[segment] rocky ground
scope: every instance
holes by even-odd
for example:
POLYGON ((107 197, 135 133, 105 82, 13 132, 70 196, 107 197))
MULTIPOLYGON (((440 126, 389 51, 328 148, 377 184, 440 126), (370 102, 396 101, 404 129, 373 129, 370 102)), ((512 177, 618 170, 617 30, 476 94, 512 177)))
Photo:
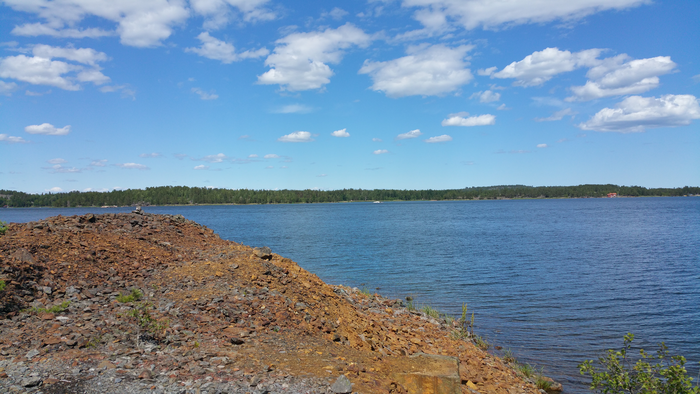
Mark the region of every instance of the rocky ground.
POLYGON ((0 392, 65 393, 383 393, 432 392, 491 393, 541 393, 532 382, 522 378, 500 359, 477 348, 453 323, 404 308, 402 302, 340 286, 328 285, 290 260, 273 253, 266 248, 256 249, 219 238, 212 230, 179 216, 147 214, 138 210, 134 213, 56 217, 37 222, 10 225, 5 235, 0 236, 0 277, 7 285, 0 292, 0 392), (454 372, 438 373, 442 367, 454 372))

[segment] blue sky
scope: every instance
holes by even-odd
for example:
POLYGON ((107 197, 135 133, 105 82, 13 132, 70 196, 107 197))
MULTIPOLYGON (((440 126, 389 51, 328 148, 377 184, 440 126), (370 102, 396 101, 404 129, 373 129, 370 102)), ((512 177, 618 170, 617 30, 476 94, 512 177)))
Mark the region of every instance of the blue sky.
POLYGON ((601 183, 663 187, 700 186, 700 33, 699 1, 591 0, 498 0, 376 0, 364 1, 190 0, 3 0, 0 9, 0 188, 36 193, 175 185, 260 189, 331 189, 354 188, 440 189, 503 184, 554 185, 601 183))

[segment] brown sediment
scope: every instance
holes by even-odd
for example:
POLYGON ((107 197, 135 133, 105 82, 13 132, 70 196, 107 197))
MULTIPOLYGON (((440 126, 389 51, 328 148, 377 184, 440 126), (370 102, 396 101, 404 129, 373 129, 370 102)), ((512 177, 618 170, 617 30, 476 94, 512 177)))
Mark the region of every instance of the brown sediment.
POLYGON ((0 368, 0 388, 33 383, 8 377, 11 363, 57 365, 53 376, 50 368, 41 382, 44 388, 65 384, 59 366, 84 364, 94 368, 71 382, 110 373, 126 383, 132 381, 174 385, 201 382, 259 387, 292 377, 330 384, 343 374, 351 381, 353 392, 378 393, 417 391, 415 379, 454 364, 453 379, 463 393, 540 393, 532 383, 521 378, 500 359, 451 334, 457 328, 404 307, 400 301, 363 293, 353 288, 329 285, 285 257, 222 239, 210 229, 179 216, 133 213, 56 217, 26 224, 10 224, 6 234, 0 237, 0 278, 8 284, 0 294, 0 360, 8 366, 0 368), (136 289, 144 294, 141 300, 121 303, 117 298, 136 289), (49 313, 48 308, 69 300, 67 310, 49 313))

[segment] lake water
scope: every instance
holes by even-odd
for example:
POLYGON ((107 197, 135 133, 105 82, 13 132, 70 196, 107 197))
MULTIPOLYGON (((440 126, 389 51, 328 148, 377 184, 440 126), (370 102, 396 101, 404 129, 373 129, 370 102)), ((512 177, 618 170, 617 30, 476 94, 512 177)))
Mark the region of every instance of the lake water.
MULTIPOLYGON (((410 202, 227 206, 145 207, 146 212, 182 214, 215 230, 221 237, 253 246, 270 246, 276 253, 292 259, 327 282, 367 288, 394 298, 413 296, 417 305, 429 304, 443 312, 459 315, 464 301, 475 314, 475 331, 493 344, 511 350, 520 361, 543 367, 546 374, 563 383, 567 394, 588 392, 576 365, 585 359, 594 359, 608 348, 620 348, 623 334, 634 332, 637 345, 653 351, 658 342, 665 341, 673 353, 685 355, 691 375, 697 379, 700 356, 700 198, 641 198, 425 202, 410 202)), ((59 215, 130 211, 126 209, 69 208, 0 209, 0 221, 24 222, 59 215)))

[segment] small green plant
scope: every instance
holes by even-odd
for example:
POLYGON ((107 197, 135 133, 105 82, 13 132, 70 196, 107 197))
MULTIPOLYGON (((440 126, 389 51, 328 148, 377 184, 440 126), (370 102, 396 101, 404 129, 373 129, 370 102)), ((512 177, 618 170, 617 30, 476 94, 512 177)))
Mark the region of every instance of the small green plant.
POLYGON ((537 373, 534 380, 535 380, 535 384, 538 389, 545 390, 545 391, 549 390, 552 386, 552 381, 545 378, 541 373, 537 373))
POLYGON ((4 280, 0 280, 0 291, 2 291, 6 288, 6 284, 4 280))
POLYGON ((461 317, 457 321, 458 329, 452 332, 452 337, 455 339, 465 339, 474 336, 473 332, 474 320, 474 314, 472 313, 470 320, 467 320, 468 310, 467 303, 463 303, 462 308, 462 312, 461 317))
POLYGON ((503 361, 507 363, 511 364, 516 362, 516 359, 510 349, 505 349, 504 352, 503 357, 503 361))
POLYGON ((439 314, 438 310, 435 309, 428 305, 424 305, 421 309, 422 312, 424 313, 428 316, 436 319, 439 318, 440 314, 439 314))
POLYGON ((0 221, 0 235, 4 235, 6 232, 8 228, 7 225, 7 223, 3 221, 0 221))
POLYGON ((140 300, 143 296, 143 294, 140 290, 136 289, 133 289, 129 295, 125 295, 121 294, 122 295, 117 296, 117 300, 122 303, 128 303, 140 300))
POLYGON ((363 286, 360 290, 360 292, 366 296, 371 296, 371 292, 370 291, 367 287, 363 286))
POLYGON ((527 363, 523 364, 518 363, 515 367, 516 371, 526 378, 530 378, 536 375, 536 369, 531 365, 527 363))
POLYGON ((406 302, 406 307, 409 311, 413 311, 416 310, 415 305, 413 301, 413 297, 409 296, 407 296, 406 298, 407 304, 406 302))
POLYGON ((65 301, 59 305, 55 305, 49 308, 41 308, 33 307, 28 309, 27 311, 31 313, 39 314, 52 313, 60 313, 65 312, 68 308, 70 304, 70 302, 69 301, 65 301))
POLYGON ((503 360, 511 364, 515 370, 517 372, 523 377, 531 380, 537 387, 539 389, 547 391, 554 385, 552 380, 544 376, 544 371, 542 367, 538 369, 527 363, 523 364, 517 362, 511 351, 508 349, 504 351, 504 356, 503 360))
POLYGON ((700 388, 697 384, 693 385, 692 378, 688 376, 685 366, 686 360, 683 356, 669 356, 668 348, 663 342, 659 344, 659 349, 654 356, 640 349, 640 357, 634 365, 629 354, 634 335, 629 332, 624 338, 624 344, 621 350, 607 350, 606 354, 598 358, 598 363, 606 370, 599 372, 595 367, 592 360, 586 360, 578 366, 582 375, 588 374, 592 377, 590 388, 598 393, 661 394, 700 394, 700 388))
POLYGON ((454 323, 455 320, 453 316, 445 314, 446 315, 443 315, 445 322, 448 327, 452 327, 454 323))
POLYGON ((473 341, 477 346, 478 347, 483 350, 487 350, 490 346, 486 339, 478 335, 472 335, 473 341))
POLYGON ((102 337, 101 335, 98 335, 91 337, 86 346, 88 348, 96 348, 102 341, 102 337))
POLYGON ((152 305, 148 303, 138 303, 134 308, 126 313, 127 316, 134 318, 139 326, 155 336, 161 335, 168 325, 167 321, 160 322, 151 316, 150 311, 152 305))

